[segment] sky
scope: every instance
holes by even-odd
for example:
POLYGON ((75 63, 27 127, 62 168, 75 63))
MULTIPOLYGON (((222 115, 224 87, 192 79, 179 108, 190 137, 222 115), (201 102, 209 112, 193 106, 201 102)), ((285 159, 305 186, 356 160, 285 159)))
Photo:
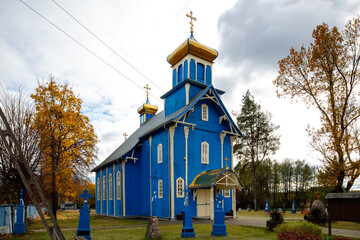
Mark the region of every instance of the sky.
MULTIPOLYGON (((324 22, 341 30, 349 19, 356 17, 360 9, 360 1, 344 0, 279 0, 275 1, 253 0, 228 0, 224 1, 212 0, 130 0, 106 0, 102 1, 90 0, 39 0, 2 0, 0 4, 0 84, 10 91, 16 91, 22 86, 26 94, 32 94, 39 83, 46 82, 52 74, 59 83, 67 83, 72 87, 75 94, 83 100, 83 113, 88 116, 100 140, 97 164, 101 162, 124 141, 123 133, 132 134, 139 126, 139 116, 136 109, 146 101, 146 94, 143 87, 148 83, 151 88, 149 100, 162 111, 164 102, 159 97, 172 88, 172 76, 171 67, 165 58, 190 36, 190 24, 186 14, 192 11, 197 20, 194 24, 194 37, 200 42, 217 50, 220 53, 213 66, 213 83, 215 87, 227 92, 221 97, 229 112, 240 110, 242 97, 249 89, 263 110, 272 113, 272 122, 281 127, 276 133, 281 136, 281 148, 273 158, 279 161, 288 158, 304 160, 314 166, 321 164, 317 153, 310 149, 306 126, 319 127, 319 110, 306 108, 304 103, 284 98, 280 99, 276 96, 276 89, 272 82, 277 77, 278 69, 277 62, 288 55, 291 47, 298 49, 303 45, 308 46, 312 39, 311 35, 314 28, 324 22), (110 49, 101 43, 99 39, 107 45, 110 49), (75 17, 76 21, 66 13, 75 17)), ((355 188, 360 188, 359 179, 355 188)))

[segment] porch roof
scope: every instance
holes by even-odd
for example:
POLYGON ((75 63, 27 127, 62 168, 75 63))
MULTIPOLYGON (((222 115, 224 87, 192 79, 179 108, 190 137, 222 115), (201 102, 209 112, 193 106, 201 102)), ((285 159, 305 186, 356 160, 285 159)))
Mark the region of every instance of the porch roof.
POLYGON ((193 181, 188 188, 195 189, 210 188, 216 185, 217 189, 239 189, 243 188, 243 186, 240 181, 237 175, 232 169, 228 168, 219 168, 221 169, 216 169, 202 172, 195 177, 193 181))

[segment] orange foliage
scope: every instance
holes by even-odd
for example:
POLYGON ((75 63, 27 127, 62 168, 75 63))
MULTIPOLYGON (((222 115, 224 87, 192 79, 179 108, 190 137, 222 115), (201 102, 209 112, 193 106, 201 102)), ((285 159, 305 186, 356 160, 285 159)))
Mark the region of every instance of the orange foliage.
POLYGON ((308 129, 309 136, 312 138, 311 145, 315 150, 321 153, 324 165, 319 174, 319 180, 331 184, 338 191, 342 191, 344 179, 349 178, 345 191, 349 191, 355 180, 360 174, 360 145, 359 138, 360 129, 357 124, 360 113, 358 100, 360 77, 359 73, 360 51, 360 20, 359 16, 347 22, 344 32, 340 33, 336 27, 330 28, 326 23, 317 26, 313 33, 314 42, 306 49, 303 45, 298 52, 292 47, 288 56, 278 62, 279 66, 279 74, 275 82, 278 97, 287 96, 291 98, 300 98, 309 106, 314 106, 321 112, 321 127, 317 129, 308 129))
POLYGON ((98 140, 93 128, 86 116, 81 113, 81 107, 82 101, 74 95, 73 91, 66 85, 57 84, 52 76, 50 76, 50 81, 47 83, 38 87, 35 94, 31 95, 35 102, 36 111, 33 126, 40 135, 40 146, 42 151, 43 157, 40 165, 45 187, 51 194, 52 205, 57 207, 58 194, 64 197, 74 197, 74 191, 75 185, 74 180, 87 179, 87 175, 96 157, 96 144, 98 140))

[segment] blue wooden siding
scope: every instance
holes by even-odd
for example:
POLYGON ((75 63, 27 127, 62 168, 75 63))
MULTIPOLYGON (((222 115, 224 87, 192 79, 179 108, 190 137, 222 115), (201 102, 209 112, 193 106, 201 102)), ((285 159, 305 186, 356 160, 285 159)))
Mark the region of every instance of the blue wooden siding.
POLYGON ((169 188, 169 171, 168 173, 169 166, 169 162, 168 131, 162 131, 152 136, 151 166, 152 165, 151 169, 152 173, 151 181, 152 193, 156 192, 156 198, 152 204, 152 216, 164 217, 169 218, 170 209, 169 200, 170 202, 169 193, 170 193, 169 188), (163 146, 163 162, 159 164, 157 162, 157 147, 160 142, 163 146), (161 199, 158 198, 158 179, 162 179, 163 183, 163 198, 161 199))

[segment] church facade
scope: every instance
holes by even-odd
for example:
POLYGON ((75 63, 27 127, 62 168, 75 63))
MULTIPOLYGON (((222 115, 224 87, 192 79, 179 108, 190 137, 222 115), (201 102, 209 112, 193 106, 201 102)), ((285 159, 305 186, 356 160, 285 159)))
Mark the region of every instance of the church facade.
POLYGON ((222 192, 224 196, 223 205, 226 212, 233 210, 236 217, 235 190, 242 187, 237 175, 232 171, 233 157, 233 141, 242 135, 224 105, 220 97, 225 93, 214 87, 212 75, 213 62, 218 55, 217 51, 196 41, 192 33, 167 59, 172 67, 172 88, 161 97, 164 101, 164 110, 157 114, 157 107, 150 104, 149 99, 137 109, 140 116, 140 127, 106 159, 92 170, 96 175, 96 213, 101 215, 124 216, 155 216, 173 219, 183 211, 186 196, 194 217, 208 217, 213 220, 216 195, 222 192))

